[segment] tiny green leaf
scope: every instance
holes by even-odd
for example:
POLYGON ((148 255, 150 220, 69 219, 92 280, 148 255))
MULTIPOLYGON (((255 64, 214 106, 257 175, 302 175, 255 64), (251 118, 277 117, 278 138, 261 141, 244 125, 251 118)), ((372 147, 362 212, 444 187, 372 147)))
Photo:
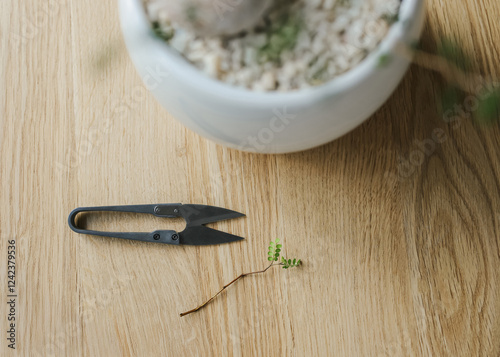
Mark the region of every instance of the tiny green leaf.
POLYGON ((392 58, 391 54, 383 54, 378 58, 378 62, 377 67, 379 68, 383 68, 387 66, 392 60, 392 58))
POLYGON ((420 40, 416 40, 412 41, 409 45, 412 50, 416 51, 420 49, 420 40))
POLYGON ((164 40, 168 42, 169 41, 173 38, 175 34, 175 30, 173 29, 168 29, 164 30, 160 25, 159 21, 154 21, 152 24, 152 29, 155 35, 164 40))
POLYGON ((479 101, 479 105, 477 111, 477 119, 484 123, 492 123, 500 118, 500 90, 496 90, 489 93, 483 98, 479 101))
POLYGON ((462 48, 457 42, 452 40, 448 38, 446 38, 441 41, 438 51, 438 54, 461 69, 466 70, 470 69, 472 61, 470 59, 465 53, 462 48))
POLYGON ((381 18, 385 21, 390 25, 391 25, 398 21, 399 19, 399 13, 395 12, 397 13, 389 13, 383 14, 381 18))
POLYGON ((453 86, 448 86, 444 91, 442 95, 441 102, 442 109, 443 113, 445 113, 450 110, 453 109, 456 104, 460 103, 460 94, 457 88, 453 86))

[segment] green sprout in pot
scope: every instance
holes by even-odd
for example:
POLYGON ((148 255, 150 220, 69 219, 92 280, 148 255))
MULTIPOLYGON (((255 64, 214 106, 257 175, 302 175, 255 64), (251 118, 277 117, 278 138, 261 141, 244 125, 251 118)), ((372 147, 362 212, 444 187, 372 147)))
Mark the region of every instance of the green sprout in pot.
POLYGON ((265 45, 261 47, 259 53, 261 62, 265 62, 270 61, 279 63, 281 60, 282 53, 288 50, 293 50, 297 42, 302 24, 300 17, 296 15, 290 15, 286 13, 279 18, 277 22, 271 25, 267 33, 267 40, 265 45))
POLYGON ((197 34, 204 36, 233 35, 253 27, 258 23, 264 13, 274 2, 274 0, 154 0, 149 3, 158 9, 163 10, 168 18, 182 27, 191 30, 197 34))

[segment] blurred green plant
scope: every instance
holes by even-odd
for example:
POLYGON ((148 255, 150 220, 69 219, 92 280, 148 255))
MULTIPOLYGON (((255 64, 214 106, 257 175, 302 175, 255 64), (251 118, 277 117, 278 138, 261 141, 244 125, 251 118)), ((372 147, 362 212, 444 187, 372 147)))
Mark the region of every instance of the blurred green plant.
POLYGON ((390 54, 386 53, 379 56, 377 66, 380 68, 384 68, 393 60, 395 55, 402 55, 420 67, 440 73, 446 81, 446 85, 441 94, 441 108, 444 113, 462 105, 466 97, 477 99, 477 104, 470 114, 477 122, 485 124, 491 124, 500 121, 500 88, 496 82, 494 85, 492 78, 485 78, 478 74, 473 72, 473 61, 464 51, 460 45, 450 39, 444 38, 439 45, 436 54, 427 52, 423 50, 415 43, 408 45, 401 43, 396 50, 396 54, 390 54), (478 93, 488 87, 487 93, 480 94, 478 93))
POLYGON ((476 112, 476 117, 484 123, 491 124, 498 121, 500 117, 500 88, 496 88, 496 89, 487 93, 479 102, 478 108, 476 112))
POLYGON ((202 304, 195 308, 186 312, 180 314, 181 318, 182 317, 195 312, 201 309, 207 305, 211 302, 221 293, 232 284, 246 276, 260 274, 264 273, 274 266, 280 266, 284 269, 294 268, 299 267, 302 263, 301 259, 287 259, 281 255, 282 244, 279 244, 280 240, 276 239, 275 241, 271 241, 268 247, 268 260, 270 263, 265 269, 258 271, 247 273, 242 274, 237 277, 227 284, 223 286, 220 290, 209 299, 202 304), (275 263, 279 261, 279 263, 275 263))
POLYGON ((465 71, 471 70, 472 66, 472 61, 466 54, 461 47, 452 40, 448 38, 443 38, 439 44, 437 53, 451 63, 465 71))

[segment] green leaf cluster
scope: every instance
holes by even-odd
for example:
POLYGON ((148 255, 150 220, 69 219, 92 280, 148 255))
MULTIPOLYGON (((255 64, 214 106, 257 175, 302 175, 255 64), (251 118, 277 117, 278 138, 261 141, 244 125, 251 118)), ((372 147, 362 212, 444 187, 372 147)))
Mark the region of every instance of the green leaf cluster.
MULTIPOLYGON (((493 88, 483 95, 477 96, 477 109, 472 111, 475 120, 481 124, 489 125, 498 122, 500 119, 500 88, 493 88)), ((444 90, 441 96, 441 103, 442 113, 446 113, 448 111, 454 111, 455 106, 464 102, 467 95, 464 91, 459 89, 452 85, 448 85, 444 90)))
POLYGON ((297 267, 301 264, 301 260, 299 258, 298 260, 294 258, 293 260, 291 259, 286 260, 288 259, 281 257, 281 261, 283 265, 283 268, 286 269, 290 268, 297 267))
MULTIPOLYGON (((268 252, 268 261, 274 262, 280 260, 280 254, 282 246, 283 245, 278 242, 281 240, 277 239, 275 241, 271 241, 269 245, 268 252)), ((281 256, 281 262, 278 264, 281 265, 285 269, 296 267, 297 267, 301 264, 301 260, 296 258, 292 259, 286 259, 285 257, 281 256)))
POLYGON ((277 239, 273 242, 272 240, 270 243, 268 251, 268 261, 278 261, 279 259, 280 254, 282 246, 283 245, 279 244, 279 239, 277 239))

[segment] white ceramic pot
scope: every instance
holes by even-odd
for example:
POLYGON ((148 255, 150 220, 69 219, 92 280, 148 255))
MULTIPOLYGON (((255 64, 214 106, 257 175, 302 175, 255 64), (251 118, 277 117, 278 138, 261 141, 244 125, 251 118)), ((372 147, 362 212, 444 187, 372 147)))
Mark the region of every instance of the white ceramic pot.
POLYGON ((370 54, 360 65, 327 83, 317 87, 291 92, 256 92, 231 86, 208 77, 192 65, 163 41, 155 36, 146 17, 141 0, 119 0, 121 24, 126 44, 131 57, 146 86, 169 113, 186 126, 201 135, 220 144, 241 150, 265 153, 285 153, 306 150, 329 142, 352 130, 373 114, 388 98, 402 79, 410 62, 397 54, 383 67, 379 66, 380 56, 392 54, 397 43, 401 40, 411 44, 419 38, 425 18, 425 0, 403 0, 400 9, 399 21, 392 26, 388 34, 376 51, 370 54))

